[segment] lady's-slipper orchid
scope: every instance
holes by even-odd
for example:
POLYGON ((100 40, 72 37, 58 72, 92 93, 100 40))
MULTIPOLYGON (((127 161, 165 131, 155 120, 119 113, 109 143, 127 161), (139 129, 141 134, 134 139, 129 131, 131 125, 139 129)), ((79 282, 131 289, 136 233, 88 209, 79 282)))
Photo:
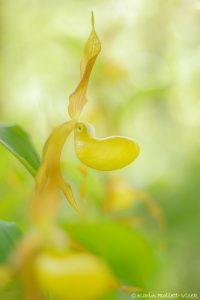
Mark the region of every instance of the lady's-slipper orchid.
POLYGON ((94 18, 92 13, 92 31, 86 43, 80 66, 81 75, 81 79, 75 91, 70 95, 69 99, 68 110, 71 120, 56 128, 49 137, 44 147, 42 163, 36 178, 36 193, 31 211, 35 219, 42 215, 46 210, 46 216, 51 215, 55 211, 59 196, 58 191, 60 188, 64 193, 71 206, 78 210, 78 207, 74 198, 70 184, 64 180, 61 173, 60 162, 61 153, 66 140, 75 127, 75 147, 76 153, 81 162, 90 167, 99 170, 109 171, 121 168, 129 164, 136 159, 139 153, 139 147, 136 142, 129 138, 120 136, 113 136, 105 138, 96 138, 91 125, 79 122, 80 115, 87 101, 86 95, 89 79, 97 57, 101 50, 101 43, 95 31, 94 18), (49 202, 46 206, 46 204, 49 197, 49 202), (48 205, 48 209, 44 210, 48 205))
POLYGON ((78 86, 70 96, 68 109, 71 120, 56 128, 49 137, 44 147, 42 163, 36 178, 36 192, 31 207, 31 214, 33 219, 37 219, 46 214, 48 216, 55 211, 57 200, 59 197, 58 190, 61 189, 65 195, 71 206, 78 210, 78 207, 74 198, 70 184, 64 180, 61 174, 60 163, 60 159, 62 150, 67 138, 72 131, 75 125, 74 121, 78 118, 86 102, 86 94, 89 78, 96 59, 101 49, 101 45, 94 28, 94 17, 92 13, 92 31, 86 44, 83 57, 81 61, 81 80, 78 86), (52 200, 47 205, 46 201, 51 198, 52 200))

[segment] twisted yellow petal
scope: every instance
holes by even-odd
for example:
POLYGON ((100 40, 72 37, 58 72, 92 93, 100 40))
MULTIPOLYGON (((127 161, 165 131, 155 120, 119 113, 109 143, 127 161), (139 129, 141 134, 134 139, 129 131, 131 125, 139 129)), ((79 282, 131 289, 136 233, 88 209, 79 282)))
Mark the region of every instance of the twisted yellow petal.
POLYGON ((101 44, 99 39, 95 31, 94 22, 94 17, 92 13, 92 31, 87 41, 84 49, 84 53, 81 62, 80 67, 81 75, 81 79, 77 87, 73 93, 69 96, 69 101, 68 110, 69 114, 72 119, 78 119, 79 116, 83 108, 87 101, 86 96, 89 79, 94 65, 97 57, 100 52, 101 48, 101 44))

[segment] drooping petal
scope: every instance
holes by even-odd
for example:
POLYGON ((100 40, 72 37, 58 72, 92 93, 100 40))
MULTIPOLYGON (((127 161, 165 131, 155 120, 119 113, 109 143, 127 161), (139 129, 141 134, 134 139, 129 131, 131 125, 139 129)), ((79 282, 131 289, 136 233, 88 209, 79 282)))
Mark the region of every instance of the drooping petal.
POLYGON ((31 204, 30 211, 33 220, 36 221, 43 219, 46 217, 51 217, 51 215, 55 214, 59 201, 59 188, 63 191, 69 202, 77 211, 78 208, 72 192, 71 187, 67 182, 65 182, 62 176, 60 164, 61 153, 67 138, 68 138, 74 127, 74 122, 71 120, 54 129, 47 141, 44 147, 43 156, 43 160, 40 168, 36 177, 35 195, 34 196, 31 204))
POLYGON ((54 129, 50 136, 49 137, 44 147, 43 154, 43 158, 41 166, 36 177, 36 192, 38 192, 45 187, 46 184, 49 179, 51 179, 51 181, 55 181, 59 178, 60 174, 60 159, 62 150, 67 138, 72 131, 74 127, 74 123, 71 121, 69 121, 54 129))
POLYGON ((60 188, 63 192, 66 198, 70 204, 75 210, 79 212, 79 209, 75 199, 73 195, 73 194, 70 184, 66 182, 61 178, 59 186, 60 186, 60 188))
POLYGON ((99 39, 95 31, 94 20, 94 16, 92 12, 92 31, 87 41, 84 49, 84 53, 81 62, 80 67, 81 75, 81 79, 77 87, 73 93, 69 96, 69 101, 68 110, 69 114, 72 119, 78 119, 79 116, 83 108, 87 101, 86 95, 87 91, 88 84, 91 73, 97 57, 101 50, 101 44, 99 39))

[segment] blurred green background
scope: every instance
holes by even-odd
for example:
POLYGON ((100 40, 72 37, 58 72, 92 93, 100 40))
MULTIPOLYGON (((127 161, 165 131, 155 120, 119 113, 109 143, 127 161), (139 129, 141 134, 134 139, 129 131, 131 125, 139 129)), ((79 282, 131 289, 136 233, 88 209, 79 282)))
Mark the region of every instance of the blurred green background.
MULTIPOLYGON (((141 153, 136 162, 124 169, 115 172, 116 176, 121 176, 129 185, 149 193, 162 210, 166 221, 166 227, 162 233, 153 225, 146 231, 144 223, 142 229, 155 243, 155 248, 160 258, 160 267, 156 279, 152 284, 152 291, 167 292, 182 292, 195 293, 200 292, 200 259, 199 255, 200 239, 200 103, 200 0, 85 0, 80 1, 48 0, 0 0, 0 66, 0 122, 8 124, 18 124, 29 132, 40 154, 47 136, 53 128, 66 120, 68 96, 75 88, 79 80, 79 66, 82 50, 91 28, 90 19, 91 9, 95 15, 96 30, 102 43, 102 50, 94 69, 88 91, 88 103, 81 118, 93 123, 99 136, 122 134, 134 138, 141 146, 141 153)), ((24 229, 27 221, 24 215, 27 200, 33 185, 33 180, 21 164, 0 145, 0 216, 3 220, 14 221, 24 229)), ((78 169, 79 163, 73 152, 73 137, 67 143, 62 157, 64 174, 70 179, 75 191, 80 187, 81 175, 78 169)), ((95 201, 100 204, 105 196, 105 173, 90 170, 87 181, 89 202, 95 201)), ((77 218, 64 201, 61 218, 77 218)))

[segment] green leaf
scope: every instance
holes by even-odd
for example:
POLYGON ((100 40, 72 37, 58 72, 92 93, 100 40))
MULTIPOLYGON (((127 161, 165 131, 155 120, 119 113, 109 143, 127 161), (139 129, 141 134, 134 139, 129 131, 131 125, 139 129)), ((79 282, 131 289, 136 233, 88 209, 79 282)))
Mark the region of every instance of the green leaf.
POLYGON ((141 287, 145 287, 153 272, 154 274, 156 262, 153 250, 150 244, 140 233, 133 229, 111 221, 95 221, 93 222, 89 222, 77 224, 65 224, 64 227, 72 238, 80 243, 93 253, 102 257, 109 263, 114 272, 123 283, 141 287))
POLYGON ((32 143, 28 134, 18 126, 2 125, 0 125, 0 143, 6 147, 12 154, 14 154, 33 176, 35 176, 39 167, 40 163, 40 161, 37 153, 32 143))
POLYGON ((21 236, 21 232, 19 228, 13 223, 8 222, 0 221, 0 264, 5 263, 8 258, 10 254, 14 249, 17 241, 21 236))
MULTIPOLYGON (((6 264, 11 254, 14 250, 17 242, 21 236, 21 232, 19 228, 13 223, 8 222, 0 221, 0 266, 1 268, 1 264, 6 264)), ((21 290, 21 289, 18 282, 16 277, 11 283, 2 290, 0 290, 0 299, 8 300, 12 299, 14 300, 18 300, 22 299, 21 290)))

